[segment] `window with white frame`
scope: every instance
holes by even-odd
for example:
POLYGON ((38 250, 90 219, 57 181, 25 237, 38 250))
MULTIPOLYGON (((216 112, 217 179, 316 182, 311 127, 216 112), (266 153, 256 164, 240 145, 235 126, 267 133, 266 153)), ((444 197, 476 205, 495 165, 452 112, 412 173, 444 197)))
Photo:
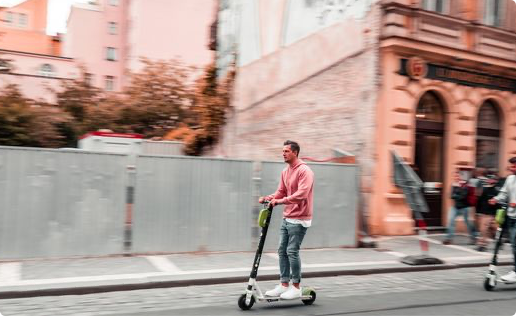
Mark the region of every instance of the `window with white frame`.
POLYGON ((107 47, 106 52, 106 59, 110 61, 116 61, 116 48, 111 47, 107 47))
POLYGON ((113 76, 105 76, 105 90, 108 91, 114 91, 115 83, 115 77, 113 76))
POLYGON ((53 77, 55 72, 54 67, 51 65, 47 63, 42 65, 41 66, 39 70, 39 75, 46 77, 53 77))
POLYGON ((484 22, 486 25, 497 26, 501 26, 503 12, 503 8, 505 4, 505 0, 485 0, 484 15, 484 22))
POLYGON ((14 17, 13 12, 9 11, 8 10, 5 14, 5 22, 9 24, 13 22, 14 17))
POLYGON ((7 73, 11 71, 11 63, 10 65, 9 60, 6 60, 0 59, 0 73, 7 73))
POLYGON ((117 33, 117 23, 115 22, 108 22, 108 33, 112 35, 116 35, 117 33))
POLYGON ((109 0, 109 4, 113 6, 118 6, 119 1, 117 0, 109 0))
POLYGON ((27 15, 28 14, 20 13, 19 12, 18 23, 20 27, 26 27, 27 25, 27 20, 28 22, 27 15))
POLYGON ((90 73, 85 73, 84 78, 85 83, 91 86, 92 84, 93 86, 94 75, 90 73))
POLYGON ((448 14, 450 11, 450 0, 423 0, 423 9, 436 12, 443 14, 448 14))

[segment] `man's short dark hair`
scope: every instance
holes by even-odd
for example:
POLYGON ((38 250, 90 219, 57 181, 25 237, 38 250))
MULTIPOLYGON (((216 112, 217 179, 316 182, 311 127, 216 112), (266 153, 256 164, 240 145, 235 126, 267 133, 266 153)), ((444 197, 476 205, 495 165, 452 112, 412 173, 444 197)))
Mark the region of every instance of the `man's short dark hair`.
POLYGON ((300 147, 298 143, 294 141, 288 140, 286 141, 285 141, 283 145, 285 146, 289 145, 292 151, 297 153, 296 156, 299 156, 300 151, 300 147))
POLYGON ((516 156, 514 157, 513 157, 509 159, 509 163, 514 164, 516 163, 516 156))

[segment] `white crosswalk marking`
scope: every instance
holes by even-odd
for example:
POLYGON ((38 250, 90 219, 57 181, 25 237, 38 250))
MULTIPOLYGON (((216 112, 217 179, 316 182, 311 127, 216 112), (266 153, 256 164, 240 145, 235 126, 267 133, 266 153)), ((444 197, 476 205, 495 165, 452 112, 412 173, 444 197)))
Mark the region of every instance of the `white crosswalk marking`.
POLYGON ((278 260, 279 259, 279 255, 276 253, 265 253, 266 256, 267 254, 267 256, 278 260))
POLYGON ((21 278, 21 263, 17 262, 13 262, 15 263, 4 263, 0 264, 0 281, 6 283, 19 281, 21 278))
POLYGON ((180 269, 172 262, 167 258, 163 256, 145 256, 146 259, 156 268, 160 271, 174 274, 178 274, 182 272, 182 270, 180 269))

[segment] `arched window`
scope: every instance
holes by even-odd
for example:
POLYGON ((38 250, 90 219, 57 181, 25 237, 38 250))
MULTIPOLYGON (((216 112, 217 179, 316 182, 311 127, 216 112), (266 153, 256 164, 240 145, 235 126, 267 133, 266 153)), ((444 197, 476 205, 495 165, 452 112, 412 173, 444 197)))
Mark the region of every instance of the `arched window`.
POLYGON ((498 171, 499 169, 499 156, 498 154, 500 146, 500 121, 498 108, 494 102, 488 99, 481 107, 478 114, 477 125, 476 152, 476 167, 490 169, 498 171))
POLYGON ((42 65, 41 65, 39 73, 42 76, 49 77, 53 77, 54 75, 54 67, 51 65, 47 63, 42 65))
POLYGON ((424 94, 419 101, 418 106, 416 112, 416 119, 419 120, 435 122, 441 122, 442 124, 444 118, 443 109, 441 102, 438 97, 435 93, 430 91, 424 94))

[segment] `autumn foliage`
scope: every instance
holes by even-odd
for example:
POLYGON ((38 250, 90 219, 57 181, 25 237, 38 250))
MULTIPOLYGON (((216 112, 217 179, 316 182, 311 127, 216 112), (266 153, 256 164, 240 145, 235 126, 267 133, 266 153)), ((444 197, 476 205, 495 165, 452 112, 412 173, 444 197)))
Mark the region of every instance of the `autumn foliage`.
POLYGON ((184 141, 186 154, 199 155, 216 144, 220 137, 221 128, 225 122, 225 115, 230 103, 230 93, 234 76, 231 72, 223 81, 216 77, 216 68, 214 63, 208 66, 200 76, 198 70, 185 66, 176 61, 158 61, 142 60, 143 66, 141 71, 130 76, 130 81, 125 90, 119 93, 107 92, 89 85, 83 68, 81 78, 63 81, 61 90, 55 92, 55 102, 51 104, 39 102, 25 98, 16 86, 10 85, 0 91, 0 145, 51 147, 75 147, 80 136, 88 132, 100 129, 108 129, 122 133, 141 133, 147 138, 158 138, 184 141))

